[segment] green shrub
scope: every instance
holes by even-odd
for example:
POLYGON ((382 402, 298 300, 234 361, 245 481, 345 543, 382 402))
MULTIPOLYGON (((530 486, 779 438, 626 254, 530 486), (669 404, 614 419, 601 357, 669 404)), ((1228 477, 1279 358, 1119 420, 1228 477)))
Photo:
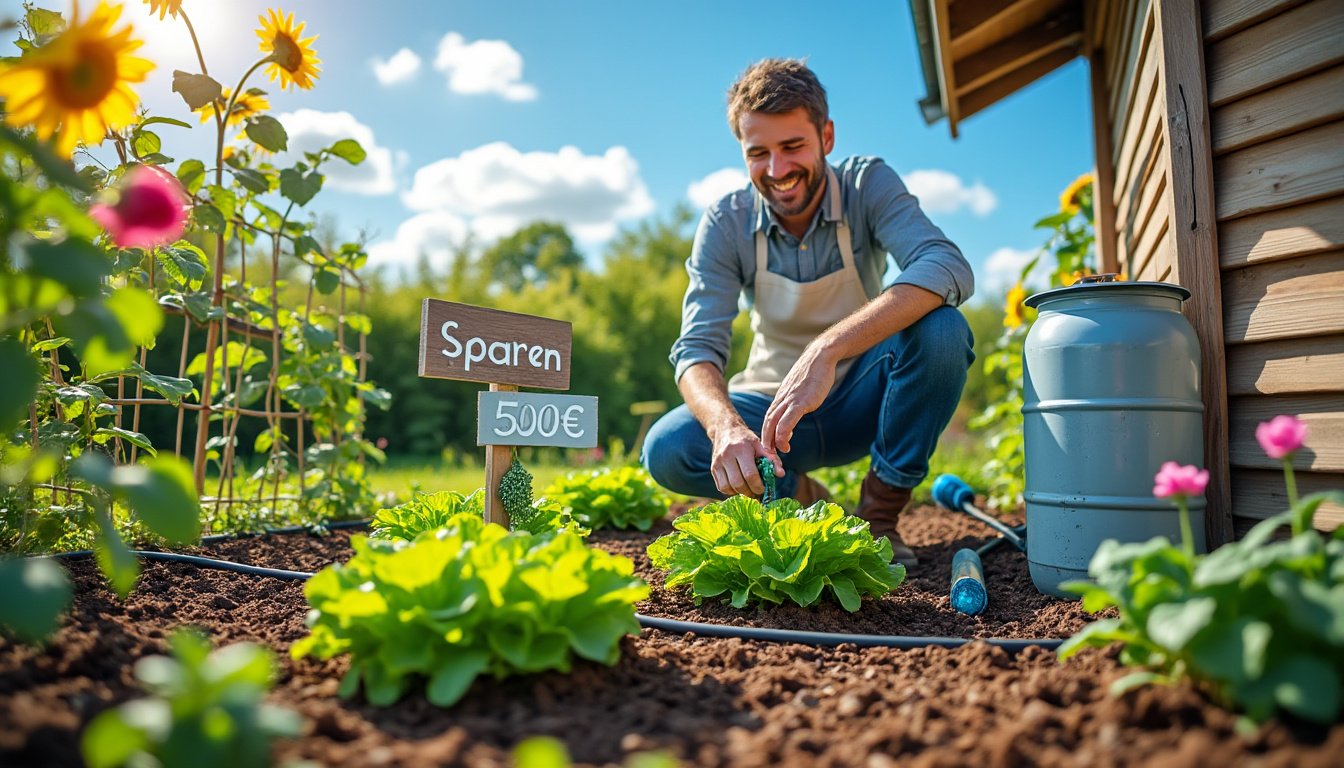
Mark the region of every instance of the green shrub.
POLYGON ((169 641, 173 657, 150 656, 136 663, 135 676, 154 697, 132 701, 98 715, 85 730, 82 740, 83 757, 90 768, 109 768, 126 765, 197 766, 201 768, 243 768, 270 766, 272 738, 299 735, 302 719, 290 710, 261 703, 275 676, 274 662, 268 649, 249 643, 240 643, 212 651, 209 641, 194 631, 178 631, 169 641))
POLYGON ((1064 585, 1083 596, 1083 607, 1092 612, 1115 606, 1121 616, 1095 622, 1065 642, 1058 653, 1065 659, 1087 646, 1103 647, 1117 641, 1123 643, 1122 662, 1149 668, 1115 682, 1113 693, 1149 682, 1169 682, 1189 676, 1223 705, 1243 710, 1252 720, 1262 721, 1281 709, 1324 724, 1335 723, 1341 712, 1341 691, 1344 687, 1344 526, 1328 540, 1311 527, 1314 511, 1327 498, 1344 502, 1344 495, 1333 493, 1306 497, 1292 510, 1259 522, 1245 537, 1202 557, 1161 537, 1137 545, 1105 541, 1089 564, 1089 574, 1097 583, 1079 582, 1064 585), (1274 542, 1273 536, 1284 524, 1291 525, 1292 537, 1274 542))
POLYGON ((378 706, 390 705, 421 680, 431 703, 447 707, 460 700, 479 673, 502 677, 548 670, 569 671, 574 655, 610 665, 618 660, 620 637, 639 632, 633 605, 648 596, 648 586, 634 575, 631 560, 586 547, 582 538, 568 531, 538 536, 486 523, 475 512, 460 512, 435 531, 421 534, 412 541, 384 541, 358 536, 351 541, 355 554, 348 562, 323 569, 306 584, 311 634, 294 644, 291 655, 327 658, 349 652, 352 664, 340 687, 342 697, 352 697, 362 682, 367 700, 378 706))
POLYGON ((874 540, 865 521, 846 514, 837 504, 820 502, 806 509, 790 498, 764 505, 750 497, 738 496, 682 514, 673 523, 677 532, 660 537, 647 547, 653 566, 668 572, 667 588, 690 584, 696 599, 730 594, 730 604, 738 609, 755 600, 779 604, 789 598, 803 607, 816 603, 826 589, 847 611, 858 611, 863 595, 879 597, 895 589, 905 578, 905 568, 892 561, 891 543, 885 538, 874 540))
POLYGON ((618 467, 571 473, 556 481, 545 490, 544 497, 568 510, 578 522, 593 530, 605 528, 649 530, 654 522, 666 516, 671 500, 642 467, 618 467))

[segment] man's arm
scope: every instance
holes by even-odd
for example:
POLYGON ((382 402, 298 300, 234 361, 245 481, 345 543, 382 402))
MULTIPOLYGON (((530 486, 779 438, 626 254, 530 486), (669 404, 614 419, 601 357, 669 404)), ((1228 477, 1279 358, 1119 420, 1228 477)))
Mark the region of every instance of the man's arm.
POLYGON ((925 289, 906 284, 896 284, 830 328, 810 343, 783 381, 765 417, 761 438, 766 450, 777 458, 778 451, 789 452, 792 431, 803 416, 819 408, 832 387, 838 362, 861 354, 892 335, 908 327, 944 303, 943 298, 925 289))
MULTIPOLYGON (((711 363, 705 362, 691 365, 678 381, 678 387, 686 404, 699 423, 704 427, 713 447, 711 470, 716 487, 726 495, 742 494, 760 496, 765 490, 755 465, 756 456, 762 455, 760 439, 746 424, 731 403, 727 392, 726 381, 721 371, 711 363)), ((777 474, 782 475, 782 466, 777 466, 777 474)))
POLYGON ((725 494, 762 494, 764 489, 754 464, 756 456, 765 455, 758 437, 743 421, 729 399, 723 371, 729 357, 732 321, 738 313, 738 299, 744 284, 737 244, 741 234, 733 228, 742 224, 733 217, 735 210, 727 200, 708 210, 698 226, 687 267, 689 282, 684 302, 681 335, 673 347, 670 358, 676 370, 678 388, 692 413, 705 430, 712 444, 711 472, 717 488, 725 494))

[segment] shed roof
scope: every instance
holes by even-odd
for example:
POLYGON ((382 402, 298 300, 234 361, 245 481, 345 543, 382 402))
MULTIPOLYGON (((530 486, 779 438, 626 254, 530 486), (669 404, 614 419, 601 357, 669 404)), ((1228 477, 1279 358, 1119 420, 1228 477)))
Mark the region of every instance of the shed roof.
POLYGON ((928 96, 919 103, 927 123, 947 116, 953 138, 958 135, 958 123, 1073 59, 1082 52, 1084 39, 1083 0, 910 0, 928 96))

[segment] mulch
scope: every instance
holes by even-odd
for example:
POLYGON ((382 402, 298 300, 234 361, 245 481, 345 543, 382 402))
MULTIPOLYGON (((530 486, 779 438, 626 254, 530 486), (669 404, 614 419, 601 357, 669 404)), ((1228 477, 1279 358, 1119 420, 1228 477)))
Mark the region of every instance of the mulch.
MULTIPOLYGON (((287 647, 305 634, 302 584, 170 563, 146 562, 138 589, 123 603, 107 589, 91 560, 66 561, 76 586, 76 605, 48 646, 37 650, 0 639, 0 766, 79 766, 78 734, 98 711, 141 695, 130 671, 135 659, 166 651, 166 638, 178 625, 200 626, 218 644, 255 641, 273 648, 282 671, 270 701, 296 709, 307 721, 303 737, 277 743, 275 758, 338 766, 507 766, 511 747, 530 734, 558 737, 580 764, 617 764, 634 753, 661 749, 694 766, 1046 766, 1337 765, 1344 752, 1344 725, 1323 728, 1291 719, 1271 721, 1250 736, 1237 735, 1236 720, 1188 683, 1143 688, 1112 698, 1107 686, 1127 672, 1111 651, 1087 651, 1065 664, 1038 647, 1014 655, 981 642, 954 649, 824 648, 644 631, 623 641, 622 659, 612 668, 580 661, 572 673, 477 681, 459 705, 441 710, 414 693, 387 709, 336 696, 346 659, 290 661, 287 647)), ((649 569, 643 548, 668 526, 649 532, 598 532, 592 543, 630 557, 654 589, 640 612, 685 620, 854 633, 1018 638, 1067 636, 1090 620, 1076 603, 1040 596, 1032 587, 1023 556, 1004 546, 984 558, 991 607, 979 617, 962 616, 947 606, 948 568, 955 550, 983 542, 987 532, 974 521, 925 506, 906 514, 901 530, 923 562, 897 591, 851 615, 835 606, 735 609, 662 589, 662 577, 649 569)), ((249 538, 203 546, 197 553, 258 565, 309 571, 349 557, 349 531, 323 537, 292 535, 249 538)))

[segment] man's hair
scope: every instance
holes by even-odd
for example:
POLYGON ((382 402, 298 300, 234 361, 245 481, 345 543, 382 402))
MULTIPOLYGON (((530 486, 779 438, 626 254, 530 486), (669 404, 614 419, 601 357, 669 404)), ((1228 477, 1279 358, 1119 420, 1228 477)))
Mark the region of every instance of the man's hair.
POLYGON ((763 59, 748 67, 731 86, 728 92, 728 121, 735 137, 741 139, 739 120, 745 113, 755 111, 776 114, 785 113, 801 107, 805 109, 820 133, 828 119, 828 104, 825 90, 816 76, 801 59, 763 59))

